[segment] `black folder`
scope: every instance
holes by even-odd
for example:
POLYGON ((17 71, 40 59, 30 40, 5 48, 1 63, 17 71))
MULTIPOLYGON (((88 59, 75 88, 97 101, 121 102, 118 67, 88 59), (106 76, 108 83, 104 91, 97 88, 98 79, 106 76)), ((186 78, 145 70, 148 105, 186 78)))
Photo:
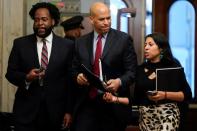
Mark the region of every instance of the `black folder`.
POLYGON ((105 91, 105 86, 104 81, 101 81, 100 78, 91 71, 83 64, 81 64, 82 73, 84 73, 88 80, 91 86, 95 87, 101 91, 105 91))
POLYGON ((184 69, 181 67, 176 67, 174 68, 164 68, 156 69, 156 91, 170 91, 174 92, 179 91, 180 87, 182 86, 181 84, 184 79, 184 69))

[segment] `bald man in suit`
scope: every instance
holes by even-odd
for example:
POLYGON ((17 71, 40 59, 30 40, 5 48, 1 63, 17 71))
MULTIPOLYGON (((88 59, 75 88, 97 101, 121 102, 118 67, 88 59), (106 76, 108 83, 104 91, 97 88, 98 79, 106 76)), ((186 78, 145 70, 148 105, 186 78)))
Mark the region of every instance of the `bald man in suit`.
POLYGON ((129 87, 134 81, 135 77, 135 73, 137 62, 136 54, 134 50, 132 38, 128 34, 115 30, 111 28, 111 21, 110 10, 105 4, 100 2, 96 2, 91 6, 90 11, 90 19, 92 24, 94 28, 94 31, 76 40, 76 47, 75 54, 73 62, 73 77, 78 86, 78 92, 77 99, 78 99, 75 110, 74 115, 74 125, 75 131, 124 131, 127 123, 126 117, 132 117, 127 114, 128 108, 131 112, 131 109, 117 104, 112 103, 108 103, 102 98, 104 94, 97 90, 97 94, 94 98, 90 97, 91 92, 94 87, 82 71, 80 66, 83 64, 90 70, 94 73, 94 68, 97 44, 99 40, 98 36, 101 35, 102 50, 102 54, 100 57, 103 69, 102 75, 106 80, 106 87, 105 91, 114 93, 120 96, 124 96, 129 97, 129 87))

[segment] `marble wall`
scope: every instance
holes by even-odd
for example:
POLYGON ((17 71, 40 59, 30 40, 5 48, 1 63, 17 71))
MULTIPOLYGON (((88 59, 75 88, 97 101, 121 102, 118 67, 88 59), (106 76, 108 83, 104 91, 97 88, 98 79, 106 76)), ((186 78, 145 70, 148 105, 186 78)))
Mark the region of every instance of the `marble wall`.
POLYGON ((32 4, 38 1, 39 0, 16 0, 0 0, 0 111, 7 112, 11 112, 13 104, 16 87, 11 84, 5 79, 5 75, 7 67, 8 58, 12 47, 13 41, 14 39, 23 35, 30 31, 28 30, 27 25, 30 25, 30 21, 31 21, 27 13, 32 4))
POLYGON ((3 111, 11 111, 13 103, 15 90, 17 90, 5 79, 5 75, 7 66, 8 55, 9 56, 12 45, 12 43, 13 39, 17 37, 22 35, 24 31, 24 25, 23 27, 24 21, 23 22, 24 12, 24 7, 23 9, 24 0, 16 0, 18 1, 12 0, 1 0, 0 5, 0 50, 1 48, 0 55, 0 84, 1 88, 0 89, 0 110, 3 111))

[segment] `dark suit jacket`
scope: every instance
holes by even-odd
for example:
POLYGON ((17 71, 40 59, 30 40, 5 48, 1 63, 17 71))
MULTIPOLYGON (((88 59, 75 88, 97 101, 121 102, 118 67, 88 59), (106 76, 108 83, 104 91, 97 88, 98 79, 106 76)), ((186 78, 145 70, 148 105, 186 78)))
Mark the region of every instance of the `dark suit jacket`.
MULTIPOLYGON (((109 79, 119 78, 121 79, 122 85, 118 90, 119 96, 124 96, 129 97, 129 87, 134 81, 137 62, 136 54, 134 50, 133 43, 133 41, 131 37, 125 33, 112 29, 110 29, 107 36, 101 59, 103 68, 103 75, 105 75, 109 81, 109 79)), ((73 70, 74 68, 73 77, 76 80, 77 75, 81 72, 80 67, 81 64, 83 64, 92 71, 93 59, 93 43, 94 33, 92 32, 76 40, 75 47, 76 45, 76 53, 73 62, 73 70)), ((88 90, 90 88, 80 88, 78 89, 82 91, 81 92, 78 96, 78 101, 76 106, 77 110, 81 107, 79 106, 82 105, 85 101, 88 96, 88 90)))
POLYGON ((28 90, 24 87, 26 87, 25 81, 26 75, 31 69, 40 67, 38 58, 37 49, 37 41, 36 36, 32 34, 32 35, 27 36, 16 39, 14 41, 13 47, 9 58, 7 71, 6 78, 13 84, 18 87, 15 97, 14 108, 13 106, 13 111, 16 116, 17 120, 22 123, 27 123, 32 121, 35 117, 40 105, 41 99, 44 91, 47 109, 49 113, 51 120, 62 122, 63 118, 65 112, 71 112, 71 102, 70 97, 69 76, 69 70, 68 70, 71 66, 71 62, 73 54, 74 45, 72 41, 59 37, 54 34, 53 35, 51 54, 48 66, 45 72, 44 82, 44 86, 40 88, 38 80, 34 80, 30 85, 28 90))

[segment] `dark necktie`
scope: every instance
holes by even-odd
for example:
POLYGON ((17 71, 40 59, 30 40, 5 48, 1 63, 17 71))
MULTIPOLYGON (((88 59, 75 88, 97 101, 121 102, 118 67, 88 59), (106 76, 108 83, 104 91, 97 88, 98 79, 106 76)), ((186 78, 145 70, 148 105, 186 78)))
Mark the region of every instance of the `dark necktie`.
MULTIPOLYGON (((98 35, 98 39, 95 53, 95 58, 93 66, 93 70, 94 74, 95 74, 99 77, 100 72, 99 71, 99 59, 101 58, 102 52, 102 35, 98 35)), ((89 94, 90 98, 93 99, 97 96, 98 92, 99 91, 95 88, 97 87, 92 87, 89 94)))
POLYGON ((48 63, 48 52, 46 44, 46 40, 45 39, 41 40, 43 41, 43 45, 41 55, 41 67, 45 70, 46 70, 48 63))

